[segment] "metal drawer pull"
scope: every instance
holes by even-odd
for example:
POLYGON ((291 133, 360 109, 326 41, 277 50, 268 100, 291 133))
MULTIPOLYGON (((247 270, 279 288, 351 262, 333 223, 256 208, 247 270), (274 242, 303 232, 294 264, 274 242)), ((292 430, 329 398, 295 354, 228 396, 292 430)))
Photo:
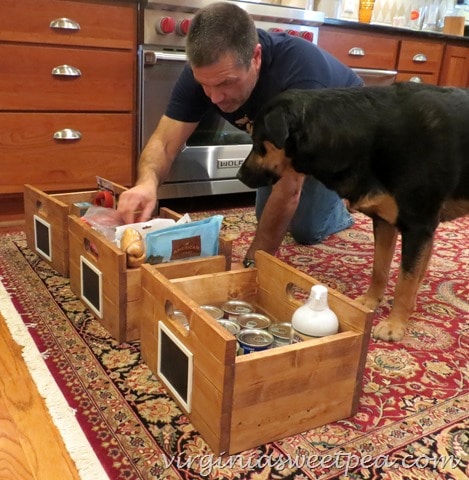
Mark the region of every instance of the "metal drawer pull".
POLYGON ((427 61, 427 57, 425 54, 419 53, 415 55, 414 54, 413 60, 414 62, 419 63, 423 63, 427 61))
POLYGON ((411 82, 418 83, 423 83, 423 79, 422 81, 421 77, 417 76, 414 76, 410 77, 409 81, 411 82))
POLYGON ((66 65, 62 65, 53 68, 51 74, 54 76, 65 76, 80 77, 81 75, 81 71, 77 68, 72 66, 66 65))
POLYGON ((62 17, 64 18, 59 18, 51 21, 49 25, 49 27, 53 29, 66 30, 80 30, 80 24, 77 22, 68 18, 62 17))
POLYGON ((63 141, 77 140, 81 139, 82 135, 78 130, 71 129, 67 128, 54 132, 53 138, 57 140, 65 140, 63 141))
POLYGON ((365 56, 365 50, 360 47, 353 47, 349 50, 348 54, 352 56, 365 56))

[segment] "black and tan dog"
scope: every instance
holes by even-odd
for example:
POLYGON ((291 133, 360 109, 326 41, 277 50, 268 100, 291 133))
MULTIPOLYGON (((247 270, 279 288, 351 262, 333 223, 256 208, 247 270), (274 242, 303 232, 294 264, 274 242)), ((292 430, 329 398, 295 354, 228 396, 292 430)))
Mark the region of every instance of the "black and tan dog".
POLYGON ((383 87, 366 87, 353 89, 293 90, 285 92, 265 105, 254 121, 252 131, 253 149, 238 172, 238 178, 252 188, 274 183, 289 169, 315 177, 350 203, 351 207, 373 218, 375 250, 371 283, 365 295, 358 300, 374 310, 383 297, 399 231, 402 239, 402 256, 400 273, 390 316, 375 327, 373 336, 385 340, 400 340, 404 335, 408 319, 415 307, 416 296, 431 255, 434 233, 439 223, 469 214, 469 90, 402 83, 383 87))

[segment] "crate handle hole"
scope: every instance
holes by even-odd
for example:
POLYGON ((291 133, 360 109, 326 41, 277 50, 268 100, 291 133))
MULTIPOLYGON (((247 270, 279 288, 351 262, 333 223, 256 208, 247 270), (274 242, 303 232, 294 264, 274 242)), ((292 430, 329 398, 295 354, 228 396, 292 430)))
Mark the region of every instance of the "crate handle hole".
POLYGON ((83 240, 84 245, 84 249, 90 254, 97 259, 99 258, 99 254, 96 245, 87 238, 84 238, 84 242, 83 240))
POLYGON ((291 300, 298 301, 302 303, 309 297, 310 292, 309 290, 307 291, 301 287, 292 282, 289 282, 286 287, 286 291, 288 299, 291 300))
POLYGON ((180 310, 175 309, 173 303, 169 300, 165 300, 165 312, 168 318, 178 326, 178 327, 182 327, 184 333, 187 335, 190 329, 190 325, 189 320, 186 314, 180 310))
POLYGON ((42 216, 47 217, 47 212, 44 207, 43 203, 39 200, 37 200, 36 203, 36 208, 37 212, 41 214, 42 216))

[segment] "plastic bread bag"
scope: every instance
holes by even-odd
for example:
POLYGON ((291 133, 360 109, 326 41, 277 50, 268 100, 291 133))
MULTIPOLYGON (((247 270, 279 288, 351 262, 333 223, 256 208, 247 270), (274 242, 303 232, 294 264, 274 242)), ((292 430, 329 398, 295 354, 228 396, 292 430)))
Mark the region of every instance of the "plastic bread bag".
POLYGON ((181 218, 176 221, 174 219, 164 218, 155 218, 145 222, 141 222, 123 225, 116 228, 115 237, 115 242, 118 247, 120 247, 120 241, 124 231, 129 228, 132 228, 140 232, 140 233, 144 239, 149 234, 153 232, 168 228, 173 226, 186 223, 191 222, 190 216, 186 213, 181 218))
POLYGON ((115 237, 116 228, 124 223, 123 222, 119 214, 115 209, 92 205, 81 218, 84 221, 94 229, 105 236, 109 241, 114 241, 115 237))
POLYGON ((196 257, 212 256, 218 254, 218 249, 219 235, 223 219, 223 215, 214 215, 214 216, 201 220, 181 225, 177 225, 165 229, 150 233, 146 235, 146 250, 147 254, 146 263, 154 264, 196 257))

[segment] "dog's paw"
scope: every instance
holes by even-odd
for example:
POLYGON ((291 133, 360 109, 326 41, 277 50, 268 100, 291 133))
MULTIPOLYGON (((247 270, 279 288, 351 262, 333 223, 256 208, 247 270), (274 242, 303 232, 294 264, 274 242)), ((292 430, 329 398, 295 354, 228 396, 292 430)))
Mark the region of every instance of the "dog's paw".
POLYGON ((383 320, 376 325, 373 330, 373 336, 375 339, 379 339, 387 341, 398 341, 402 340, 405 334, 405 323, 392 321, 388 320, 383 320))
POLYGON ((356 298, 356 301, 362 305, 363 305, 374 312, 378 307, 380 303, 380 300, 375 298, 368 297, 367 295, 363 295, 356 298))

